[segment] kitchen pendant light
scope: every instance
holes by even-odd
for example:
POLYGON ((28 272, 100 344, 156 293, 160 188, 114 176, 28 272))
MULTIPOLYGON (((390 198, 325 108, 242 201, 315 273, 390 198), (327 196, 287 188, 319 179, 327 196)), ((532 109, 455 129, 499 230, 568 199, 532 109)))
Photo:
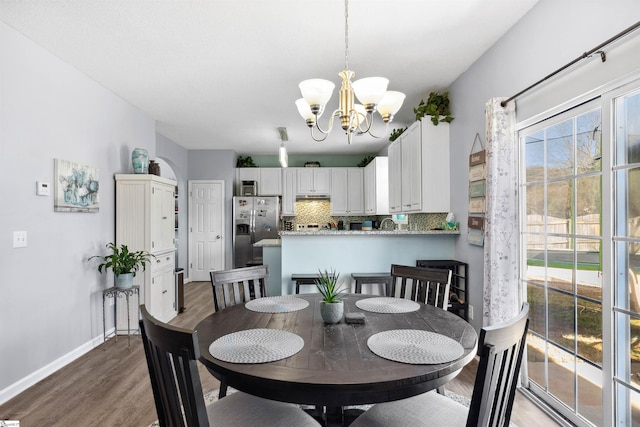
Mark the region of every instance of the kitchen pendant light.
POLYGON ((322 79, 311 79, 302 81, 299 86, 303 97, 296 101, 296 105, 300 114, 310 129, 312 138, 319 142, 325 140, 332 129, 334 118, 339 117, 342 128, 347 135, 349 145, 352 141, 353 133, 368 134, 376 138, 382 136, 373 134, 371 130, 375 111, 380 114, 385 125, 385 135, 394 116, 401 107, 405 97, 404 93, 393 91, 387 91, 388 79, 381 77, 371 77, 358 80, 352 83, 351 79, 356 75, 348 68, 348 0, 345 0, 345 69, 338 74, 342 79, 341 87, 339 91, 339 108, 332 113, 326 131, 320 127, 318 120, 322 115, 335 87, 333 82, 322 79), (314 129, 324 136, 316 137, 314 129), (356 97, 361 104, 355 104, 356 97))
POLYGON ((278 127, 277 129, 280 135, 281 140, 281 144, 279 148, 279 161, 280 165, 284 168, 288 167, 288 155, 286 150, 285 143, 288 139, 288 135, 287 131, 285 127, 278 127))

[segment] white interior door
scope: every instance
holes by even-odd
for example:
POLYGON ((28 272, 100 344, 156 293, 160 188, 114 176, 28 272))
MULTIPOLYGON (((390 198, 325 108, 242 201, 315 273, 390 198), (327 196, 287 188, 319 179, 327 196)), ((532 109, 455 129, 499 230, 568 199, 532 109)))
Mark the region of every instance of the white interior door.
POLYGON ((224 269, 225 263, 224 240, 224 181, 189 181, 189 276, 192 281, 210 281, 210 271, 224 269))

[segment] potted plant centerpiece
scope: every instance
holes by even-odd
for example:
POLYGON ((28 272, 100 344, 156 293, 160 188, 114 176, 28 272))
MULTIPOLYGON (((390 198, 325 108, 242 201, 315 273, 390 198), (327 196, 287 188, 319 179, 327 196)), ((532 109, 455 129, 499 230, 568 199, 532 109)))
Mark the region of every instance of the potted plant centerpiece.
POLYGON ((117 246, 113 243, 109 243, 105 246, 112 252, 104 256, 99 255, 90 257, 89 259, 98 258, 104 261, 98 265, 98 271, 101 273, 111 268, 115 275, 115 286, 119 288, 131 288, 133 283, 133 278, 140 269, 144 271, 151 257, 155 258, 155 256, 145 251, 130 251, 126 245, 117 246))
POLYGON ((322 296, 320 307, 321 315, 325 323, 338 323, 342 319, 344 311, 344 304, 342 299, 343 291, 338 284, 339 273, 336 273, 335 270, 321 272, 319 269, 319 275, 315 282, 318 289, 322 296))

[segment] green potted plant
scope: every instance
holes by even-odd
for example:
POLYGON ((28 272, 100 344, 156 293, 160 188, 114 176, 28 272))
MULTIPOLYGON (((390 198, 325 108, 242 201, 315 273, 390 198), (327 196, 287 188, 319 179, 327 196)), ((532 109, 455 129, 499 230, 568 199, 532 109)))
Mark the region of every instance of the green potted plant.
POLYGON ((434 125, 438 125, 440 121, 449 123, 454 119, 451 115, 448 94, 447 91, 441 93, 433 92, 430 93, 426 103, 422 100, 414 110, 416 121, 421 120, 426 115, 431 116, 431 120, 434 125))
POLYGON ((133 278, 139 270, 144 271, 148 262, 150 262, 150 258, 155 258, 155 256, 145 251, 130 251, 126 245, 117 246, 113 243, 109 243, 105 246, 112 252, 104 256, 98 255, 90 257, 89 259, 98 258, 102 260, 98 267, 98 271, 102 273, 111 267, 115 276, 115 286, 119 288, 130 288, 133 283, 133 278))
POLYGON ((318 278, 315 280, 316 286, 322 296, 320 308, 321 315, 325 323, 338 323, 342 319, 344 311, 344 303, 342 299, 344 292, 338 284, 339 274, 335 272, 335 270, 328 271, 326 270, 323 272, 319 270, 318 278))

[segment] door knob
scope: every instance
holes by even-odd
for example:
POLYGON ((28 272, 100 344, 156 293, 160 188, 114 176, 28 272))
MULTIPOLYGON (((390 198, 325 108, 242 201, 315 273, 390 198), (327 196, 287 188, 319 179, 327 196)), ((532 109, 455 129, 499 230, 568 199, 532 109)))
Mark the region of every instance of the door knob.
POLYGON ((221 235, 217 235, 216 238, 217 239, 221 239, 221 235))

